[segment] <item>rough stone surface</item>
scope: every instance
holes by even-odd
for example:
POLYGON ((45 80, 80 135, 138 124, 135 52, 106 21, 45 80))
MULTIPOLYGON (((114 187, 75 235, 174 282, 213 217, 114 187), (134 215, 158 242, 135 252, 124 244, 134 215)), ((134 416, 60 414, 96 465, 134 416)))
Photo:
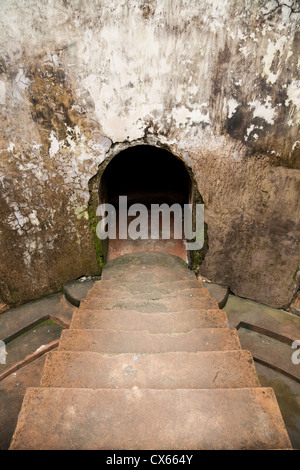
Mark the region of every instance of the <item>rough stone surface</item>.
POLYGON ((36 352, 42 345, 46 345, 56 340, 59 340, 62 329, 62 327, 48 320, 40 324, 6 344, 7 355, 5 364, 0 364, 0 378, 8 370, 12 368, 15 364, 36 352))
POLYGON ((300 293, 299 291, 288 309, 288 311, 289 311, 294 314, 300 317, 300 293))
POLYGON ((99 297, 107 291, 113 293, 117 292, 118 293, 127 292, 125 293, 134 295, 147 294, 156 294, 154 295, 167 294, 194 289, 199 289, 204 286, 200 281, 196 280, 184 280, 169 282, 162 282, 158 283, 148 282, 139 283, 121 280, 114 281, 104 280, 100 281, 94 284, 92 293, 90 291, 90 295, 98 293, 99 297))
POLYGON ((34 361, 0 381, 0 398, 1 402, 0 411, 0 419, 1 423, 0 432, 0 450, 7 450, 9 447, 13 433, 15 429, 18 417, 22 404, 25 393, 27 388, 40 386, 39 385, 46 357, 45 354, 34 361))
POLYGON ((275 309, 268 306, 234 296, 230 295, 224 309, 228 317, 229 324, 231 328, 238 328, 244 325, 259 332, 264 332, 268 335, 273 337, 288 344, 292 344, 292 342, 300 338, 300 321, 299 317, 283 310, 275 309))
POLYGON ((94 310, 82 309, 74 312, 71 324, 71 329, 99 329, 106 328, 115 330, 132 331, 130 330, 141 331, 145 330, 154 333, 168 333, 185 332, 197 328, 213 328, 228 327, 228 322, 226 314, 224 310, 190 310, 168 313, 145 313, 128 310, 94 310))
POLYGON ((221 390, 146 390, 102 390, 52 388, 29 388, 26 393, 21 413, 10 449, 27 450, 34 449, 73 450, 77 449, 92 450, 174 449, 202 449, 207 450, 236 449, 290 449, 290 442, 283 423, 273 391, 269 388, 221 390))
POLYGON ((261 386, 266 387, 272 387, 276 395, 277 400, 286 426, 293 448, 294 449, 300 450, 300 384, 287 376, 260 363, 256 362, 255 365, 261 386))
POLYGON ((299 123, 300 109, 299 80, 300 14, 296 2, 230 0, 226 3, 215 0, 150 1, 145 4, 137 0, 129 2, 113 0, 79 1, 2 0, 1 4, 0 37, 0 101, 1 143, 0 192, 1 210, 0 295, 4 302, 13 305, 60 290, 64 281, 99 272, 88 212, 89 182, 97 173, 99 165, 105 164, 119 151, 137 143, 166 147, 190 167, 205 205, 205 217, 208 229, 209 249, 199 271, 214 282, 228 285, 235 294, 278 307, 287 307, 299 285, 299 206, 300 162, 299 123))
POLYGON ((41 384, 44 387, 81 388, 131 388, 172 389, 200 388, 204 389, 225 388, 237 388, 256 387, 260 386, 251 354, 247 351, 241 351, 189 353, 181 352, 148 355, 146 354, 139 355, 125 354, 106 356, 95 353, 81 352, 59 352, 48 353, 41 384))
MULTIPOLYGON (((159 332, 159 323, 155 324, 156 333, 138 329, 132 330, 132 319, 128 316, 131 330, 113 330, 106 326, 99 329, 73 328, 63 331, 57 353, 49 354, 40 387, 27 390, 10 448, 15 449, 176 449, 275 449, 292 448, 272 389, 260 389, 250 352, 241 350, 236 329, 230 329, 220 325, 215 328, 210 325, 208 315, 204 327, 181 331, 182 322, 177 323, 177 333, 159 332)), ((122 275, 127 275, 142 265, 147 272, 155 266, 166 271, 186 273, 185 281, 191 282, 188 269, 177 257, 155 252, 143 252, 109 262, 103 273, 115 271, 119 264, 122 268, 122 275)), ((200 284, 192 289, 182 289, 182 282, 174 281, 175 287, 170 289, 170 282, 164 283, 158 275, 159 299, 169 298, 171 312, 181 296, 193 305, 193 300, 186 292, 205 292, 205 299, 209 298, 208 291, 200 284), (171 292, 163 292, 164 285, 171 292)), ((150 304, 148 284, 143 292, 144 281, 140 278, 138 294, 132 293, 132 282, 129 282, 129 297, 137 296, 150 304)), ((178 314, 160 312, 160 307, 156 306, 155 315, 163 317, 171 315, 174 322, 178 320, 178 314)), ((122 317, 122 310, 105 310, 118 316, 122 317)), ((138 315, 149 315, 149 322, 153 319, 153 313, 134 312, 138 315)), ((129 305, 123 311, 131 316, 132 312, 129 305)), ((101 294, 101 283, 94 288, 101 294)), ((203 316, 203 310, 198 309, 199 318, 203 316)), ((101 316, 101 311, 95 309, 94 314, 101 316)), ((109 298, 109 289, 105 288, 105 295, 109 298)), ((77 312, 88 312, 82 308, 77 312)), ((212 314, 212 323, 216 320, 212 314)))
POLYGON ((207 282, 203 282, 203 286, 207 289, 208 289, 210 295, 217 300, 219 307, 219 308, 223 308, 225 305, 227 301, 229 293, 229 290, 227 286, 224 286, 212 283, 207 282))
POLYGON ((231 350, 240 349, 239 339, 236 330, 232 330, 228 328, 199 328, 183 333, 150 333, 146 331, 118 331, 106 329, 104 330, 86 329, 63 330, 61 336, 59 347, 60 351, 68 350, 73 351, 84 351, 101 352, 110 354, 126 352, 131 353, 151 353, 183 351, 192 352, 202 351, 231 350))
POLYGON ((254 359, 292 378, 300 384, 300 376, 299 359, 300 353, 291 348, 292 345, 277 341, 273 338, 263 335, 245 328, 239 328, 239 338, 243 349, 250 350, 254 358, 254 359))
POLYGON ((11 309, 1 314, 0 321, 0 339, 7 342, 23 333, 32 327, 48 319, 52 319, 57 323, 67 327, 70 324, 74 308, 65 298, 63 294, 58 293, 11 309))
POLYGON ((89 291, 93 286, 95 282, 96 282, 100 279, 99 275, 94 277, 90 277, 86 278, 84 277, 80 279, 67 282, 63 287, 63 291, 66 298, 70 303, 76 307, 78 307, 83 299, 85 299, 89 291))

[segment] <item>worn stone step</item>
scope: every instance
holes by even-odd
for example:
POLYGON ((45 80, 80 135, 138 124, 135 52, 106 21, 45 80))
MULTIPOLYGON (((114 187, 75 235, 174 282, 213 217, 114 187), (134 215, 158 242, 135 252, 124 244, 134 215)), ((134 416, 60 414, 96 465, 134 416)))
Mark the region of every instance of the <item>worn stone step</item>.
POLYGON ((146 251, 136 252, 120 256, 117 258, 111 260, 106 264, 104 268, 105 272, 116 270, 125 270, 129 268, 147 267, 147 269, 153 267, 165 267, 171 269, 175 269, 178 271, 183 270, 187 270, 187 263, 177 256, 166 253, 155 251, 146 251))
POLYGON ((162 233, 160 232, 160 239, 139 239, 135 240, 128 238, 126 240, 122 239, 110 239, 108 246, 107 259, 111 260, 120 256, 131 253, 141 251, 160 251, 174 255, 179 257, 186 262, 188 261, 187 250, 183 239, 173 239, 172 229, 171 232, 171 238, 167 240, 168 239, 162 239, 162 233))
POLYGON ((103 280, 96 282, 93 286, 93 292, 99 292, 101 295, 103 291, 118 292, 128 292, 135 295, 137 294, 150 293, 154 292, 159 293, 163 293, 168 294, 176 292, 177 293, 187 289, 196 289, 196 290, 204 288, 203 283, 199 280, 186 280, 167 282, 135 282, 118 280, 114 281, 106 280, 108 281, 103 280))
POLYGON ((101 278, 104 280, 114 280, 144 282, 165 282, 183 280, 196 280, 195 273, 187 268, 187 264, 182 259, 172 255, 154 251, 152 252, 138 252, 118 257, 110 261, 103 269, 101 278))
POLYGON ((80 308, 84 309, 119 310, 134 310, 146 313, 157 313, 181 311, 196 309, 217 309, 218 305, 217 301, 211 297, 185 297, 177 296, 166 298, 156 300, 128 299, 121 299, 109 297, 103 299, 99 298, 89 298, 81 303, 80 308))
POLYGON ((63 330, 58 349, 66 351, 90 351, 115 354, 126 353, 155 353, 177 351, 195 352, 202 351, 234 350, 241 349, 239 339, 236 330, 225 328, 204 328, 202 329, 194 329, 185 333, 161 334, 162 333, 154 334, 147 331, 120 331, 101 329, 75 329, 63 330))
POLYGON ((79 279, 75 280, 69 281, 63 285, 63 291, 66 298, 71 304, 77 307, 79 306, 81 301, 86 297, 88 293, 94 285, 94 284, 100 280, 100 276, 95 276, 91 277, 83 277, 79 279))
POLYGON ((29 388, 26 393, 10 449, 27 450, 160 450, 196 450, 247 449, 251 450, 274 449, 292 449, 278 406, 274 393, 270 388, 162 390, 144 389, 113 389, 29 388))
POLYGON ((178 293, 172 292, 168 293, 160 292, 155 289, 149 292, 133 293, 124 291, 112 290, 96 290, 92 289, 86 297, 85 302, 92 300, 98 299, 100 301, 113 299, 120 300, 135 300, 171 300, 191 298, 193 299, 212 298, 209 293, 208 289, 200 288, 197 289, 187 289, 176 292, 178 293))
POLYGON ((187 270, 189 269, 179 270, 175 269, 161 266, 162 267, 147 267, 147 269, 142 267, 134 267, 130 269, 124 270, 115 269, 113 270, 107 271, 103 268, 102 277, 103 280, 119 280, 135 282, 169 282, 181 280, 195 280, 196 278, 194 272, 187 270))
POLYGON ((169 389, 202 388, 206 389, 219 388, 235 388, 256 387, 260 386, 251 352, 244 351, 200 352, 196 353, 176 352, 157 354, 146 354, 142 355, 124 354, 107 356, 92 352, 81 352, 58 351, 48 353, 41 383, 42 387, 85 388, 134 388, 169 389))
POLYGON ((203 287, 208 289, 209 292, 211 296, 217 300, 219 307, 219 308, 223 308, 226 304, 229 294, 229 289, 227 286, 215 284, 216 283, 207 282, 203 282, 203 287))
POLYGON ((108 329, 128 331, 139 331, 146 330, 152 333, 172 333, 185 332, 197 328, 223 328, 229 326, 226 314, 224 310, 213 309, 201 310, 190 310, 168 313, 143 313, 132 310, 97 310, 79 309, 74 312, 70 328, 73 329, 108 329))

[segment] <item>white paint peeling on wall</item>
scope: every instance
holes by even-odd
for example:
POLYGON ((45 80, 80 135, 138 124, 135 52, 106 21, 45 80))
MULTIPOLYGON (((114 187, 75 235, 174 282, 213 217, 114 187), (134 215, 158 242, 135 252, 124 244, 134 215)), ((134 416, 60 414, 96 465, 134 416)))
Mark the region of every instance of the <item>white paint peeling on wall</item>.
MULTIPOLYGON (((256 126, 253 124, 252 123, 246 131, 247 136, 244 136, 244 140, 247 141, 249 137, 249 136, 253 131, 254 129, 258 129, 263 130, 263 126, 256 126)), ((259 138, 258 134, 254 133, 253 135, 252 133, 252 138, 256 140, 259 138)))
POLYGON ((174 120, 177 127, 185 126, 192 123, 200 124, 201 123, 206 124, 210 124, 210 120, 208 110, 205 115, 201 109, 201 107, 205 107, 205 103, 201 104, 199 109, 195 109, 191 111, 184 106, 179 107, 172 110, 172 116, 174 120))
POLYGON ((6 100, 6 85, 4 81, 2 80, 0 80, 0 104, 5 104, 6 100))
POLYGON ((240 46, 239 49, 240 52, 243 53, 243 54, 246 58, 251 52, 250 50, 249 52, 246 46, 241 47, 243 46, 240 46))
POLYGON ((37 211, 35 210, 34 209, 28 217, 32 225, 37 226, 41 225, 40 224, 40 223, 37 217, 37 211))
POLYGON ((254 108, 253 113, 253 118, 258 117, 263 119, 269 124, 274 124, 274 119, 276 111, 276 108, 273 108, 271 104, 271 97, 269 96, 268 95, 264 103, 262 103, 258 100, 254 100, 253 102, 248 103, 249 106, 254 108))
POLYGON ((23 68, 20 68, 15 78, 16 83, 17 83, 19 88, 23 90, 26 90, 30 82, 29 78, 25 75, 23 68))
POLYGON ((250 134, 254 129, 255 128, 254 124, 251 124, 247 130, 246 131, 247 136, 244 137, 245 141, 246 139, 247 141, 250 134))
POLYGON ((246 41, 247 37, 241 30, 239 27, 238 30, 237 34, 239 39, 242 40, 246 41))
POLYGON ((228 110, 227 117, 230 118, 232 117, 236 110, 239 104, 234 98, 230 98, 228 101, 227 106, 228 104, 228 110))
POLYGON ((59 141, 57 139, 53 131, 51 131, 50 136, 50 142, 51 142, 49 150, 49 154, 50 158, 53 158, 58 151, 59 151, 60 147, 59 141))
POLYGON ((250 38, 255 42, 258 42, 258 38, 256 37, 254 32, 250 34, 250 38))
MULTIPOLYGON (((136 140, 142 138, 144 134, 144 126, 143 121, 139 118, 144 115, 143 111, 144 107, 141 107, 141 112, 138 108, 127 116, 122 117, 118 116, 113 116, 109 115, 106 120, 103 126, 106 135, 107 135, 115 141, 120 142, 126 140, 136 140)), ((149 114, 150 108, 149 106, 147 114, 145 115, 149 114)))
POLYGON ((242 83, 242 79, 237 79, 239 80, 233 80, 233 82, 235 86, 239 86, 240 87, 242 83))
MULTIPOLYGON (((75 152, 75 149, 85 143, 86 139, 85 135, 81 132, 80 128, 79 128, 76 124, 74 128, 67 127, 66 143, 67 142, 69 147, 72 152, 75 152), (75 134, 75 140, 74 137, 74 132, 75 134)), ((59 148, 65 146, 64 142, 59 142, 59 148)))
POLYGON ((282 69, 279 66, 276 73, 271 70, 274 58, 277 53, 281 58, 288 38, 284 35, 279 38, 277 42, 272 42, 269 38, 268 41, 267 52, 263 59, 263 75, 267 77, 267 81, 272 84, 274 84, 278 78, 282 69))
POLYGON ((298 141, 295 141, 293 145, 291 150, 290 155, 291 157, 291 155, 294 151, 296 148, 300 148, 300 141, 296 140, 298 141))
POLYGON ((27 97, 25 92, 27 89, 30 83, 30 81, 28 77, 26 77, 25 73, 22 67, 20 67, 15 77, 13 84, 12 94, 15 99, 22 102, 27 102, 27 97))
POLYGON ((20 211, 16 209, 14 213, 20 227, 23 227, 29 220, 26 216, 22 215, 20 211))
MULTIPOLYGON (((114 141, 133 140, 143 137, 147 116, 155 115, 156 122, 164 120, 166 104, 169 100, 168 96, 173 96, 172 107, 168 111, 169 117, 174 110, 174 121, 179 128, 189 122, 204 123, 209 123, 208 114, 202 112, 198 103, 208 98, 208 78, 199 86, 198 82, 193 81, 191 70, 200 67, 199 61, 195 61, 194 57, 199 55, 204 58, 203 45, 194 47, 197 42, 197 33, 194 29, 188 33, 186 40, 178 42, 173 34, 167 34, 156 30, 156 25, 149 22, 146 27, 139 15, 134 14, 129 17, 127 25, 109 23, 105 24, 97 36, 93 36, 93 41, 89 49, 85 43, 86 37, 78 46, 78 56, 85 56, 86 63, 80 69, 81 78, 80 82, 88 92, 94 104, 95 114, 102 127, 104 134, 114 141), (98 50, 105 50, 105 57, 99 55, 98 50), (109 80, 103 80, 103 76, 108 76, 109 80)), ((217 9, 218 16, 225 5, 217 9)), ((201 72, 205 73, 206 69, 202 67, 201 72)))
POLYGON ((290 102, 296 106, 300 111, 300 80, 295 80, 297 81, 293 81, 287 88, 287 92, 288 98, 285 103, 287 106, 291 103, 290 102))

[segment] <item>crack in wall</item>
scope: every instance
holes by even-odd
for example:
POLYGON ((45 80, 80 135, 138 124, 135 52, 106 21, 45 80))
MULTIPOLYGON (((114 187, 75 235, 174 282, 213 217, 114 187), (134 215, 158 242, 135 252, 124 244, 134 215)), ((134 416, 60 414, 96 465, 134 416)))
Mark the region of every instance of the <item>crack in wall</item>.
POLYGON ((289 17, 294 14, 299 14, 300 12, 300 7, 299 9, 295 9, 295 4, 300 3, 297 0, 290 5, 287 4, 283 2, 284 3, 280 3, 279 0, 273 0, 276 2, 276 6, 271 10, 264 14, 263 16, 268 16, 276 12, 277 10, 282 8, 283 7, 290 9, 290 12, 289 17))

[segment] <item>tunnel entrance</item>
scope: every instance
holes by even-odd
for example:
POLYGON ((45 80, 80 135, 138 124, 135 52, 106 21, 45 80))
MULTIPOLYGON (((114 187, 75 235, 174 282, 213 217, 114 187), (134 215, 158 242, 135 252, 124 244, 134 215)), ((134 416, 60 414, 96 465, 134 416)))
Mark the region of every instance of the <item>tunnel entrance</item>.
POLYGON ((119 256, 136 251, 161 251, 178 256, 188 263, 191 268, 195 258, 195 253, 187 252, 183 223, 184 205, 202 203, 201 197, 197 189, 191 170, 177 157, 168 150, 150 145, 136 145, 123 150, 111 157, 100 166, 98 174, 90 186, 92 196, 91 200, 95 209, 96 202, 101 205, 105 203, 113 206, 116 210, 116 227, 115 236, 103 241, 101 248, 104 260, 108 261, 119 256), (119 235, 120 223, 124 206, 120 206, 120 197, 126 197, 127 208, 137 204, 143 204, 148 210, 147 215, 148 223, 144 224, 145 220, 141 218, 141 213, 127 214, 128 227, 138 214, 140 225, 140 237, 133 239, 129 237, 125 239, 119 235), (170 209, 175 206, 182 208, 182 216, 179 222, 178 212, 170 210, 170 238, 164 237, 161 214, 160 217, 159 236, 153 239, 153 232, 150 233, 151 221, 151 208, 155 206, 167 205, 170 209), (178 237, 180 230, 180 225, 182 236, 178 237), (148 231, 145 236, 145 225, 148 231), (97 197, 94 196, 97 187, 97 197))
POLYGON ((182 205, 188 203, 191 187, 189 175, 184 164, 172 154, 166 150, 155 147, 143 145, 139 145, 125 150, 114 157, 105 170, 102 177, 100 192, 100 197, 104 195, 103 190, 107 192, 105 198, 108 203, 117 204, 120 195, 126 195, 130 204, 138 203, 145 204, 149 209, 152 204, 160 204, 165 203, 169 204, 178 203, 182 205))
MULTIPOLYGON (((170 206, 177 203, 183 208, 183 204, 188 204, 191 190, 191 184, 189 175, 184 164, 167 150, 147 145, 140 145, 126 149, 116 155, 107 166, 102 176, 99 195, 101 200, 113 205, 117 209, 116 238, 109 239, 108 252, 108 260, 135 251, 162 251, 176 255, 188 262, 183 235, 180 239, 176 238, 176 231, 182 229, 183 218, 178 221, 174 212, 170 212, 169 226, 170 234, 165 235, 168 239, 163 239, 162 226, 162 216, 159 217, 159 226, 156 234, 150 233, 151 225, 151 208, 154 204, 159 205, 166 204, 170 206), (120 196, 126 196, 128 207, 134 204, 143 204, 148 210, 147 215, 136 212, 140 219, 139 233, 140 237, 134 240, 130 237, 125 240, 118 236, 122 209, 119 204, 120 196)), ((134 219, 134 215, 127 215, 128 226, 134 219)))

